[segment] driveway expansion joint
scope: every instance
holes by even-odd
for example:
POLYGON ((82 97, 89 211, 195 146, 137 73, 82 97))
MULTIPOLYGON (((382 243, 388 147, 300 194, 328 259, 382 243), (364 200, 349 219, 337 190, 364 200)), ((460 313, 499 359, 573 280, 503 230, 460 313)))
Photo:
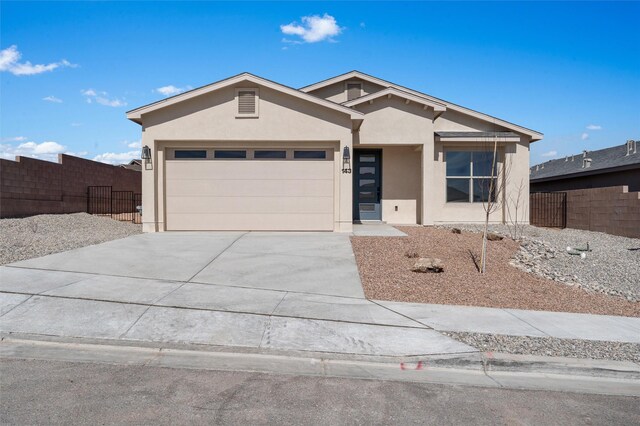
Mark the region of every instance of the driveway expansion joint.
POLYGON ((428 325, 405 314, 396 311, 386 306, 379 303, 372 299, 365 299, 368 300, 368 301, 395 314, 399 315, 419 324, 423 327, 432 330, 437 331, 439 330, 436 330, 432 327, 428 325))
POLYGON ((248 234, 248 232, 244 232, 237 237, 221 251, 214 257, 203 267, 192 276, 188 279, 187 278, 186 282, 190 282, 193 279, 199 274, 203 271, 214 262, 222 255, 228 250, 238 241, 243 237, 248 234))

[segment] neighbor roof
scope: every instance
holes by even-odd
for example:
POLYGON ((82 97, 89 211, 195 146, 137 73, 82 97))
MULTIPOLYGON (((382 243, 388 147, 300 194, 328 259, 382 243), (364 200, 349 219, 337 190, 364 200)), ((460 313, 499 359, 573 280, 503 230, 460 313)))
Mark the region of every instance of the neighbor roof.
POLYGON ((209 84, 147 105, 136 108, 127 112, 127 118, 140 124, 142 114, 148 113, 195 97, 209 93, 234 84, 244 81, 248 81, 254 84, 260 85, 334 110, 344 113, 355 119, 362 118, 364 114, 353 109, 306 93, 270 80, 245 72, 232 77, 209 84))
POLYGON ((530 168, 530 181, 536 181, 551 180, 552 178, 569 177, 576 175, 600 173, 606 173, 609 169, 630 168, 640 167, 640 151, 627 155, 627 144, 626 144, 594 151, 586 151, 586 157, 583 153, 549 161, 535 165, 530 168), (583 158, 591 158, 591 163, 590 167, 583 167, 583 158))
POLYGON ((446 109, 463 113, 482 120, 488 121, 531 137, 533 142, 543 138, 543 134, 538 132, 492 116, 467 108, 455 104, 391 82, 354 70, 319 82, 299 89, 304 92, 309 92, 349 79, 356 78, 370 82, 387 88, 392 87, 444 105, 446 109))

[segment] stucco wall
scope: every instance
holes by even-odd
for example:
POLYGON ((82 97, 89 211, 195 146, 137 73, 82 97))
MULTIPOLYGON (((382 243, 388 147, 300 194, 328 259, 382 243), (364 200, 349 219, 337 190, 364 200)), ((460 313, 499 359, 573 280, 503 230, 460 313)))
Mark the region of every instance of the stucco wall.
POLYGON ((403 99, 396 97, 382 97, 374 100, 373 104, 365 103, 357 105, 355 109, 366 114, 366 117, 360 128, 359 135, 359 142, 366 145, 383 144, 425 144, 433 135, 433 109, 424 110, 423 106, 412 102, 407 105, 403 99))
POLYGON ((417 150, 418 146, 404 146, 400 147, 383 147, 382 152, 382 220, 391 224, 417 224, 421 222, 421 150, 417 150))
MULTIPOLYGON (((154 153, 154 168, 143 172, 143 229, 148 232, 165 230, 164 207, 162 203, 164 196, 164 148, 173 147, 228 145, 239 146, 249 143, 261 146, 278 146, 293 142, 302 147, 332 144, 337 156, 345 146, 351 147, 351 120, 348 115, 251 83, 240 83, 142 116, 143 126, 143 145, 148 145, 154 153), (236 118, 237 107, 235 88, 260 88, 259 118, 236 118)), ((351 200, 352 196, 351 175, 340 173, 340 162, 336 160, 335 199, 335 231, 350 231, 352 227, 351 200)))
POLYGON ((507 129, 496 125, 490 122, 481 120, 452 110, 447 110, 435 121, 434 128, 435 131, 506 131, 507 129))

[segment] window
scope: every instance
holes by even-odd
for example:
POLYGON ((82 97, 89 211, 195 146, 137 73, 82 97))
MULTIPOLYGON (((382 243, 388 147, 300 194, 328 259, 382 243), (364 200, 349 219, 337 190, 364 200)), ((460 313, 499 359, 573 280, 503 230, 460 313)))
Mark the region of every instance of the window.
POLYGON ((245 159, 246 157, 246 151, 244 150, 215 150, 214 154, 214 158, 217 159, 245 159))
POLYGON ((284 150, 255 150, 254 153, 254 158, 257 159, 285 159, 286 157, 286 151, 284 150))
POLYGON ((174 158, 177 159, 205 159, 206 157, 206 150, 175 150, 174 154, 174 158))
POLYGON ((326 151, 296 151, 298 150, 294 151, 294 159, 325 159, 326 157, 326 151))
POLYGON ((347 96, 347 101, 352 100, 360 97, 362 93, 362 83, 358 82, 349 82, 346 84, 347 96))
POLYGON ((637 141, 633 140, 628 140, 627 143, 627 155, 635 154, 637 149, 637 141))
POLYGON ((259 92, 257 88, 253 89, 236 89, 236 96, 238 101, 238 105, 237 113, 236 117, 258 117, 258 106, 259 92))
POLYGON ((447 202, 487 202, 491 191, 491 200, 495 202, 495 194, 497 182, 497 164, 494 165, 492 174, 493 152, 489 151, 466 152, 462 151, 446 151, 446 176, 447 202), (493 181, 493 192, 491 189, 493 181))

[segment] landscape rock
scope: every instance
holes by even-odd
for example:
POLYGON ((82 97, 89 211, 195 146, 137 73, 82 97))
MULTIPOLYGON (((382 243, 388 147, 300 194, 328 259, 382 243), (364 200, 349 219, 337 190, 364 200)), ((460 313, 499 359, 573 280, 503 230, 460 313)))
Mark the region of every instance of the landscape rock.
POLYGON ((487 233, 487 240, 492 241, 499 241, 503 239, 504 237, 494 233, 487 233))
POLYGON ((430 273, 438 273, 443 272, 444 266, 442 260, 435 258, 420 258, 414 265, 411 269, 413 272, 430 273))
MULTIPOLYGON (((511 260, 511 265, 526 272, 570 286, 578 287, 588 292, 596 292, 610 296, 619 297, 631 302, 640 302, 640 249, 640 239, 636 239, 577 229, 555 229, 543 228, 527 225, 521 225, 518 232, 520 249, 511 260), (567 253, 566 247, 585 247, 588 241, 590 249, 585 259, 567 253)), ((510 238, 514 235, 513 228, 506 225, 491 224, 489 228, 492 234, 510 238)), ((455 228, 471 232, 482 232, 482 226, 471 224, 439 225, 443 228, 455 228)))
POLYGON ((461 234, 461 230, 457 228, 453 228, 451 231, 453 232, 451 233, 457 234, 461 234))

